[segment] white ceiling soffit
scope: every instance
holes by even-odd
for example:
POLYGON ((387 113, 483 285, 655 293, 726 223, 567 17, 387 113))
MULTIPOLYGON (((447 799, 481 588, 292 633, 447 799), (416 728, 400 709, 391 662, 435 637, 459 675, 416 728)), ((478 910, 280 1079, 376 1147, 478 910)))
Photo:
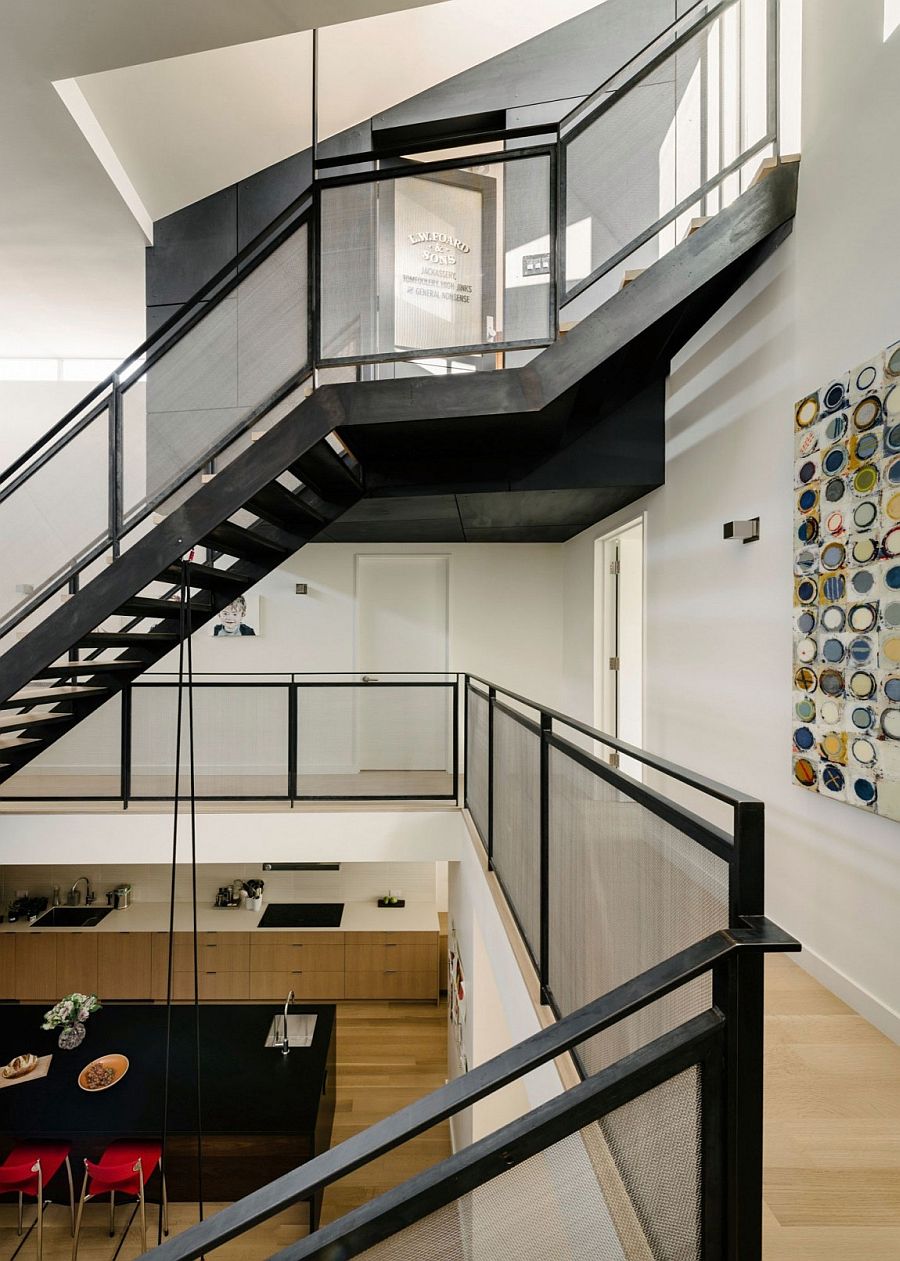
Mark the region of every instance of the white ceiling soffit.
POLYGON ((0 0, 0 271, 0 356, 122 357, 144 336, 144 234, 53 87, 54 81, 286 35, 332 21, 355 20, 375 12, 417 5, 427 0, 0 0))
MULTIPOLYGON (((75 81, 56 85, 88 140, 142 227, 303 149, 311 143, 311 33, 302 32, 79 76, 75 81)), ((335 4, 328 11, 332 24, 320 31, 319 135, 326 138, 595 6, 594 0, 446 0, 439 3, 340 22, 335 4)))

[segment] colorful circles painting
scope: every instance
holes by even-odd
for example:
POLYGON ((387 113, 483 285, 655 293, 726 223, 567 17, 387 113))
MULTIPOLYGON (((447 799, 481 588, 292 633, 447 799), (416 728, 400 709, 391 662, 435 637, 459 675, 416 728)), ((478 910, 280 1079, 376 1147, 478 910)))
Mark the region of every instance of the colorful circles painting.
POLYGON ((794 407, 793 490, 793 676, 791 766, 795 784, 845 804, 900 821, 900 339, 846 372, 839 372, 801 397, 794 407))

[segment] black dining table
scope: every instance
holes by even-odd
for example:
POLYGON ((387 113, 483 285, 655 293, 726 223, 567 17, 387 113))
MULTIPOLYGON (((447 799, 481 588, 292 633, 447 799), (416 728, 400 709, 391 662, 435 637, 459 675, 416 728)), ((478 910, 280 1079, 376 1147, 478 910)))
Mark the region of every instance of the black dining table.
MULTIPOLYGON (((292 1005, 291 1012, 317 1015, 311 1046, 291 1048, 289 1054, 263 1046, 276 1008, 273 1004, 210 1004, 199 1007, 199 1092, 197 1076, 197 1040, 194 1006, 181 1005, 171 1008, 168 1099, 166 1106, 165 1073, 168 1012, 164 1005, 123 1003, 105 1006, 87 1020, 85 1041, 71 1052, 58 1048, 58 1032, 40 1029, 47 1004, 0 1005, 0 1065, 25 1052, 53 1056, 47 1077, 0 1089, 0 1150, 4 1156, 17 1141, 64 1140, 71 1142, 76 1180, 82 1157, 97 1159, 107 1144, 118 1139, 161 1139, 166 1111, 166 1174, 169 1199, 191 1201, 198 1195, 198 1133, 201 1137, 203 1197, 209 1201, 233 1201, 318 1154, 330 1145, 335 1097, 335 1006, 326 1004, 292 1005), (95 1058, 108 1053, 121 1053, 129 1059, 129 1071, 113 1087, 93 1093, 78 1085, 79 1072, 95 1058)), ((311 1225, 316 1226, 319 1202, 311 1204, 311 1225)), ((156 1198, 154 1178, 147 1194, 156 1198)))

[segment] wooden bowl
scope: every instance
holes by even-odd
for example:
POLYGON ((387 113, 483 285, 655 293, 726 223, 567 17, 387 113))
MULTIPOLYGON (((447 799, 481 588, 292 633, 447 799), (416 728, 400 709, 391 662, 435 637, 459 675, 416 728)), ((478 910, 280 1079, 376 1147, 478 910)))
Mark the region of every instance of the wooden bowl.
POLYGON ((81 1088, 89 1093, 99 1093, 117 1084, 127 1072, 129 1067, 129 1061, 126 1056, 116 1053, 112 1053, 97 1058, 92 1061, 81 1070, 78 1077, 78 1084, 81 1088), (108 1067, 113 1069, 115 1074, 106 1085, 95 1087, 88 1086, 85 1080, 87 1072, 94 1066, 108 1067))

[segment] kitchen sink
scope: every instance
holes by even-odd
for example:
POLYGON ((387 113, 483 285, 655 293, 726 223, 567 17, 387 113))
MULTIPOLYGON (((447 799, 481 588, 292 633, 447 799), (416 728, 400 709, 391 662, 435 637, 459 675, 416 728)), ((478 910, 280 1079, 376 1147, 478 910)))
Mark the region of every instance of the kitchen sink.
POLYGON ((94 927, 110 913, 112 908, 58 906, 46 911, 33 922, 32 927, 44 928, 49 927, 68 927, 75 928, 94 927))
MULTIPOLYGON (((312 1045, 317 1016, 313 1014, 288 1014, 287 1020, 288 1047, 308 1047, 312 1045)), ((277 1014, 272 1019, 264 1045, 265 1047, 282 1049, 284 1033, 284 1014, 277 1014)))

